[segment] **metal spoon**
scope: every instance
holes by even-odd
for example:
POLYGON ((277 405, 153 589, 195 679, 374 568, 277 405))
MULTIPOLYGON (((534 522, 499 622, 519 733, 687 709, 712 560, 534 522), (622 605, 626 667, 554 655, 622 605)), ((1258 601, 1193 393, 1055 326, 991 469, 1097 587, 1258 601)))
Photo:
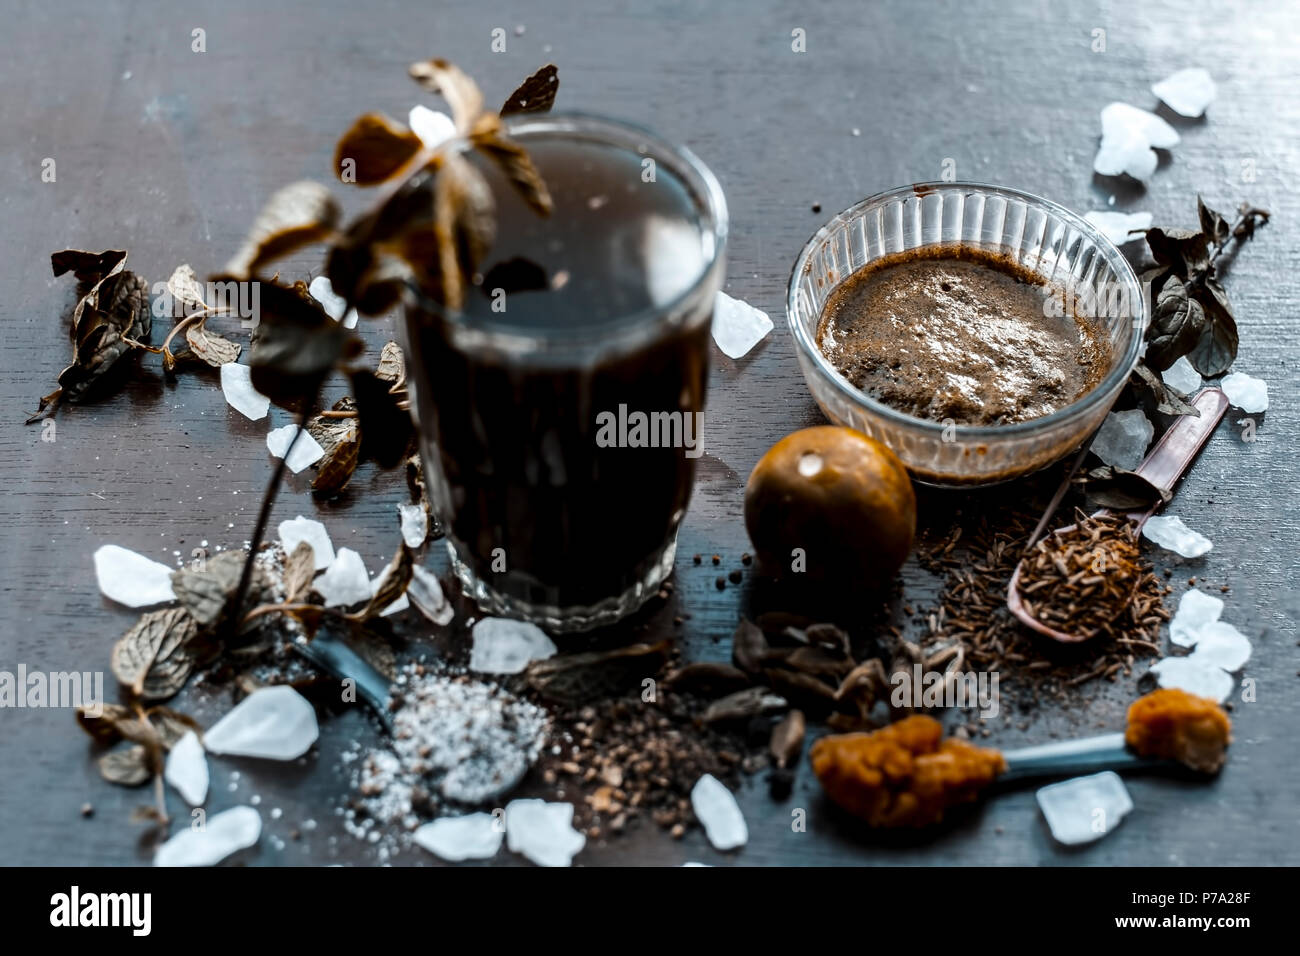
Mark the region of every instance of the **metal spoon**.
MULTIPOLYGON (((1200 413, 1199 417, 1186 415, 1178 417, 1135 471, 1157 487, 1172 489, 1188 468, 1225 413, 1229 402, 1223 391, 1216 387, 1207 387, 1188 400, 1200 413)), ((1071 634, 1057 630, 1037 620, 1025 608, 1018 587, 1019 579, 1024 562, 1022 558, 1008 584, 1007 605, 1014 616, 1036 632, 1063 643, 1077 643, 1087 640, 1091 635, 1071 634)), ((1147 520, 1161 506, 1158 502, 1149 508, 1124 513, 1135 525, 1134 532, 1138 533, 1147 520)), ((1053 535, 1073 530, 1077 525, 1072 524, 1053 531, 1053 535)), ((1093 517, 1111 514, 1110 509, 1100 509, 1093 517)))
POLYGON ((996 779, 1001 783, 1041 777, 1075 776, 1109 770, 1122 771, 1148 769, 1164 769, 1183 766, 1173 761, 1139 756, 1125 746, 1125 733, 1114 733, 1085 739, 1061 741, 1002 752, 1008 768, 996 779))

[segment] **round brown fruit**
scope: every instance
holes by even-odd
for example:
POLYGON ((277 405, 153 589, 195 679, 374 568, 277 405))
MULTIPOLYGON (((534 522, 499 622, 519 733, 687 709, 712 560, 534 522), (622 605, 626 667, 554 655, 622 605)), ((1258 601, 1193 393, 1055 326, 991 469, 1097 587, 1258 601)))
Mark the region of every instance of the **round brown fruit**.
POLYGON ((803 549, 809 578, 834 579, 872 588, 884 586, 896 574, 910 551, 916 527, 916 500, 908 473, 896 455, 882 443, 854 429, 836 426, 819 426, 796 431, 775 444, 760 460, 749 477, 745 494, 745 520, 749 535, 767 568, 792 570, 796 549, 803 549))

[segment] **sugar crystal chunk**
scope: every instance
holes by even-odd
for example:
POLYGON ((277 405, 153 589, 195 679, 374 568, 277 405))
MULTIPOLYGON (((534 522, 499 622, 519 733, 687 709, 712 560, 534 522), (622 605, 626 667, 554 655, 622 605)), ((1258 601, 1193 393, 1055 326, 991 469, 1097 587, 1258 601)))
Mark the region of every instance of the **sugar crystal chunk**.
POLYGON ((93 561, 99 589, 107 597, 128 607, 144 607, 175 600, 171 579, 174 569, 125 548, 115 545, 103 545, 94 552, 93 561))
POLYGON ((1252 651, 1251 641, 1231 624, 1223 621, 1215 621, 1204 626, 1198 633, 1198 638, 1195 648, 1189 659, 1206 664, 1217 666, 1230 673, 1240 670, 1250 658, 1252 651))
POLYGON ((319 737, 314 707, 289 685, 275 685, 257 689, 247 696, 204 734, 204 746, 210 753, 280 760, 292 760, 305 754, 319 737))
POLYGON ((154 857, 154 866, 212 866, 237 851, 254 845, 261 835, 261 820, 258 811, 248 806, 237 806, 209 818, 202 828, 184 827, 159 848, 154 857))
POLYGON ((1184 117, 1200 117, 1217 96, 1217 88, 1210 74, 1204 68, 1188 68, 1176 72, 1165 79, 1152 85, 1151 91, 1173 111, 1184 117))
POLYGON ((574 809, 572 804, 565 802, 549 803, 539 799, 519 799, 510 802, 505 808, 506 845, 513 852, 521 854, 539 866, 562 867, 571 865, 572 858, 585 847, 585 835, 573 829, 572 824, 574 809))
POLYGON ((472 631, 473 642, 469 667, 473 671, 496 674, 514 674, 522 672, 531 661, 549 658, 557 652, 556 646, 546 634, 534 624, 505 618, 484 618, 474 625, 472 631))
POLYGON ((398 504, 401 535, 408 548, 416 549, 423 545, 428 533, 428 515, 422 504, 398 504))
POLYGON ((447 114, 433 110, 423 105, 417 105, 410 110, 408 117, 408 126, 420 139, 425 147, 432 149, 437 147, 455 135, 455 127, 453 121, 447 114))
POLYGON ((469 859, 486 859, 496 855, 503 841, 506 831, 492 814, 480 812, 458 817, 443 817, 417 828, 413 836, 415 843, 446 861, 457 862, 469 859))
POLYGON ((1157 515, 1148 519, 1143 527, 1143 535, 1156 544, 1185 558, 1197 558, 1212 550, 1212 541, 1189 527, 1179 517, 1157 515))
POLYGON ((432 622, 441 626, 450 623, 454 616, 454 610, 444 594, 437 576, 423 567, 416 564, 412 570, 412 577, 407 589, 407 595, 411 603, 432 622))
POLYGON ((1176 646, 1191 647, 1195 645, 1203 628, 1217 621, 1221 615, 1224 607, 1224 601, 1197 589, 1191 589, 1182 595, 1176 612, 1170 624, 1170 639, 1176 646))
POLYGON ((1182 356, 1162 373, 1162 379, 1166 385, 1170 386, 1184 394, 1190 394, 1200 389, 1202 385, 1202 378, 1186 357, 1182 356))
POLYGON ((226 362, 220 366, 220 378, 223 394, 228 404, 249 419, 256 420, 266 417, 269 411, 270 399, 256 390, 251 383, 251 369, 246 365, 242 365, 235 362, 226 362))
POLYGON ((1221 703, 1231 694, 1234 686, 1233 677, 1221 668, 1202 660, 1194 660, 1191 656, 1183 657, 1168 657, 1160 660, 1149 669, 1155 676, 1160 687, 1181 689, 1190 694, 1208 698, 1221 703))
POLYGON ((280 428, 271 430, 267 435, 266 440, 267 447, 276 458, 283 458, 288 451, 287 466, 296 474, 318 461, 324 456, 324 450, 312 435, 304 429, 294 442, 294 437, 300 430, 297 424, 289 424, 280 428))
POLYGON ((1232 405, 1248 413, 1266 412, 1269 406, 1267 385, 1265 381, 1240 372, 1232 372, 1224 377, 1219 384, 1232 405))
POLYGON ((1120 469, 1132 471, 1142 462, 1154 433, 1154 427, 1140 408, 1108 413, 1092 444, 1090 449, 1104 463, 1120 469))
POLYGON ((324 598, 326 607, 348 606, 369 600, 372 595, 372 587, 362 559, 356 551, 345 547, 339 549, 334 561, 313 583, 314 590, 324 598))
POLYGON ((1120 777, 1111 770, 1071 779, 1043 787, 1037 791, 1036 798, 1053 837, 1061 844, 1072 846, 1096 841, 1114 830, 1133 808, 1133 803, 1120 777))
POLYGON ((305 541, 312 547, 315 570, 325 570, 335 559, 335 552, 327 530, 323 523, 299 515, 293 519, 280 522, 278 529, 279 537, 286 556, 292 554, 298 544, 305 541))
POLYGON ((342 320, 345 328, 354 330, 358 321, 358 313, 356 309, 348 309, 346 300, 334 291, 330 280, 327 276, 321 275, 313 279, 308 288, 309 294, 319 302, 328 315, 336 321, 342 320))
POLYGON ((741 358, 770 333, 774 326, 767 314, 742 301, 732 298, 719 290, 716 297, 712 326, 713 339, 724 354, 733 359, 741 358))
POLYGON ((697 780, 691 791, 691 803, 694 814, 700 821, 711 844, 718 850, 730 850, 744 845, 748 839, 748 830, 745 820, 732 792, 711 774, 705 774, 697 780))
POLYGON ((167 755, 164 773, 164 780, 177 790, 185 801, 192 807, 201 806, 205 801, 209 785, 209 773, 204 749, 195 731, 189 731, 174 745, 167 755))

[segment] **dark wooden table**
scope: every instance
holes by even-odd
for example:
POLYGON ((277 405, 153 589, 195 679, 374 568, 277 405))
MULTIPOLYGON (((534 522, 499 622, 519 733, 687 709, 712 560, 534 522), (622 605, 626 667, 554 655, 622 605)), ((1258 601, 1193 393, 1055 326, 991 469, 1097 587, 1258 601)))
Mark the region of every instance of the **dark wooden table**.
MULTIPOLYGON (((1214 551, 1176 573, 1230 588, 1225 616, 1253 639, 1256 702, 1235 704, 1236 739, 1227 770, 1211 784, 1131 779, 1135 810, 1116 835, 1072 853, 1051 842, 1029 789, 1002 797, 932 837, 902 841, 862 839, 827 810, 805 765, 791 799, 773 803, 758 780, 741 797, 752 839, 740 854, 716 854, 697 829, 678 842, 649 829, 586 849, 581 864, 670 864, 692 859, 725 864, 1297 864, 1298 712, 1296 461, 1289 434, 1295 419, 1300 199, 1294 185, 1300 157, 1300 63, 1294 51, 1300 12, 1282 5, 1147 3, 726 3, 550 4, 546 17, 503 3, 297 2, 273 6, 241 0, 186 3, 80 2, 10 4, 0 42, 0 164, 5 172, 0 278, 0 406, 0 670, 106 670, 109 647, 137 616, 98 595, 89 558, 98 545, 115 542, 166 562, 201 545, 240 546, 248 537, 271 464, 263 440, 268 423, 248 421, 228 407, 211 375, 165 382, 155 368, 113 399, 60 412, 54 443, 21 422, 66 362, 68 281, 51 279, 47 254, 63 247, 130 249, 130 266, 154 282, 185 261, 204 274, 223 264, 268 193, 299 177, 327 180, 335 136, 366 109, 402 116, 420 97, 403 72, 411 60, 447 55, 482 81, 492 100, 548 59, 560 64, 560 105, 632 118, 692 147, 723 181, 733 217, 726 290, 770 312, 778 326, 767 342, 739 363, 714 353, 706 460, 681 539, 676 602, 648 620, 653 630, 684 609, 687 653, 722 659, 738 612, 754 601, 752 582, 717 592, 712 569, 690 566, 693 552, 722 553, 731 566, 748 545, 739 515, 744 478, 765 447, 792 429, 821 421, 799 375, 782 311, 787 272, 803 241, 826 217, 868 194, 903 183, 939 178, 950 161, 958 178, 1017 186, 1077 209, 1147 209, 1159 223, 1192 225, 1196 192, 1218 207, 1248 200, 1272 209, 1275 219, 1237 260, 1227 281, 1243 329, 1239 368, 1269 379, 1274 405, 1253 444, 1241 441, 1232 411, 1176 498, 1176 511, 1215 540, 1214 551), (1144 191, 1091 175, 1101 107, 1115 99, 1154 108, 1149 84, 1191 64, 1210 68, 1221 91, 1206 120, 1176 122, 1184 137, 1144 191), (504 28, 508 52, 491 53, 491 30, 504 28), (791 829, 793 809, 808 809, 807 833, 791 829), (805 30, 807 53, 791 52, 792 30, 805 30), (43 159, 56 160, 57 182, 42 182, 43 159), (206 30, 206 53, 192 51, 193 29, 206 30), (1093 52, 1095 30, 1105 30, 1105 52, 1093 52)), ((149 861, 128 814, 148 797, 100 781, 91 747, 67 710, 0 710, 0 863, 127 864, 149 861)), ((345 834, 333 809, 349 794, 338 758, 351 741, 377 742, 375 725, 359 712, 329 719, 306 767, 214 759, 210 813, 259 794, 266 826, 260 845, 240 858, 256 864, 375 863, 373 849, 345 834), (309 818, 320 827, 301 842, 276 843, 309 818)), ((273 520, 307 513, 376 567, 395 546, 400 479, 365 468, 344 500, 318 507, 307 492, 307 473, 288 482, 273 520)), ((1086 692, 1074 709, 1042 708, 1024 731, 1004 720, 992 742, 1005 746, 1120 727, 1136 678, 1086 692)), ((230 703, 188 691, 178 702, 208 723, 230 703)), ((909 564, 904 596, 919 603, 934 592, 934 580, 909 564)), ((287 263, 287 277, 312 275, 319 262, 308 254, 287 263)), ((384 320, 365 330, 375 349, 392 331, 384 320)), ((997 499, 972 495, 958 506, 994 509, 997 499)), ((397 862, 434 862, 417 850, 397 862)))

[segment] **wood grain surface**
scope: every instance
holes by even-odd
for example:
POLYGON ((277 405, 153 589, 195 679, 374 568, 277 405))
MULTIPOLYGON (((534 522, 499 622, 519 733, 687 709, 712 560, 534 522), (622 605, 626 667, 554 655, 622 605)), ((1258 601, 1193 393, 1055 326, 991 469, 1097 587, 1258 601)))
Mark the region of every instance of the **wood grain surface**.
MULTIPOLYGON (((106 670, 109 647, 137 616, 99 596, 90 553, 113 542, 171 564, 195 548, 244 544, 272 464, 263 441, 268 422, 250 422, 228 407, 212 374, 164 381, 155 362, 117 397, 59 412, 54 443, 23 421, 66 363, 70 281, 50 277, 48 253, 65 247, 130 249, 129 266, 154 282, 185 261, 203 275, 226 261, 269 192, 296 178, 327 180, 335 137, 367 109, 402 117, 421 95, 404 75, 406 63, 439 54, 459 62, 497 101, 525 74, 551 59, 560 66, 559 106, 631 118, 691 147, 718 175, 731 205, 732 231, 726 290, 771 314, 778 327, 760 348, 736 363, 714 351, 705 463, 681 537, 674 601, 627 626, 663 632, 679 612, 688 655, 723 659, 738 613, 764 603, 751 582, 717 591, 712 568, 691 565, 692 553, 723 554, 727 570, 748 546, 740 516, 743 481, 763 450, 792 429, 822 421, 800 377, 782 306, 789 269, 804 241, 828 216, 871 193, 941 175, 950 160, 958 178, 1016 186, 1077 209, 1150 210, 1159 224, 1193 225, 1197 192, 1218 208, 1247 200, 1273 210, 1274 219, 1235 261, 1226 280, 1242 330, 1238 368, 1268 379, 1273 405, 1248 443, 1231 411, 1170 508, 1216 542, 1209 556, 1176 568, 1176 590, 1193 574, 1211 589, 1228 584, 1226 618, 1252 637, 1256 701, 1235 704, 1236 738, 1226 772, 1207 785, 1144 777, 1127 782, 1137 808, 1113 836, 1073 852, 1052 843, 1029 788, 1005 795, 923 838, 866 837, 823 803, 805 762, 791 798, 773 802, 759 778, 740 794, 752 838, 741 853, 715 853, 697 828, 678 842, 652 828, 589 844, 579 864, 1150 864, 1299 864, 1295 794, 1300 793, 1296 480, 1297 303, 1300 291, 1300 62, 1295 55, 1300 8, 1284 3, 910 2, 675 2, 522 4, 229 0, 194 3, 22 0, 7 5, 1 44, 0 408, 0 670, 106 670), (1150 83, 1191 65, 1208 67, 1220 91, 1205 120, 1173 120, 1183 136, 1145 190, 1092 175, 1101 107, 1115 99, 1154 109, 1150 83), (507 52, 491 52, 491 30, 506 30, 507 52), (791 52, 793 29, 806 30, 807 53, 791 52), (43 159, 56 160, 57 182, 41 181, 43 159), (193 29, 206 30, 206 53, 192 52, 193 29), (807 810, 807 832, 791 828, 794 809, 807 810), (1094 30, 1105 30, 1105 52, 1093 52, 1094 30)), ((131 809, 149 796, 101 782, 93 749, 68 710, 0 710, 0 864, 146 864, 131 809)), ((324 721, 321 742, 303 766, 214 758, 209 813, 258 796, 266 825, 260 845, 237 858, 249 864, 377 863, 373 848, 345 833, 336 811, 349 792, 339 757, 354 742, 377 743, 375 723, 355 711, 324 721), (319 827, 296 842, 287 834, 311 818, 319 827)), ((365 467, 341 502, 314 504, 304 474, 288 481, 273 520, 312 514, 376 568, 396 546, 401 478, 365 467)), ((992 723, 1000 747, 1119 728, 1137 678, 1086 689, 1073 708, 1046 706, 992 723)), ((996 493, 922 496, 932 524, 953 511, 993 514, 1037 485, 996 493)), ((230 698, 190 689, 176 703, 210 724, 230 698)), ((933 596, 935 579, 909 563, 899 603, 933 596)), ((291 258, 283 275, 306 278, 320 269, 314 253, 291 258)), ((363 327, 374 353, 393 330, 383 319, 363 327)), ((393 862, 437 864, 418 849, 393 862)), ((442 569, 441 546, 429 548, 430 565, 442 569)))

